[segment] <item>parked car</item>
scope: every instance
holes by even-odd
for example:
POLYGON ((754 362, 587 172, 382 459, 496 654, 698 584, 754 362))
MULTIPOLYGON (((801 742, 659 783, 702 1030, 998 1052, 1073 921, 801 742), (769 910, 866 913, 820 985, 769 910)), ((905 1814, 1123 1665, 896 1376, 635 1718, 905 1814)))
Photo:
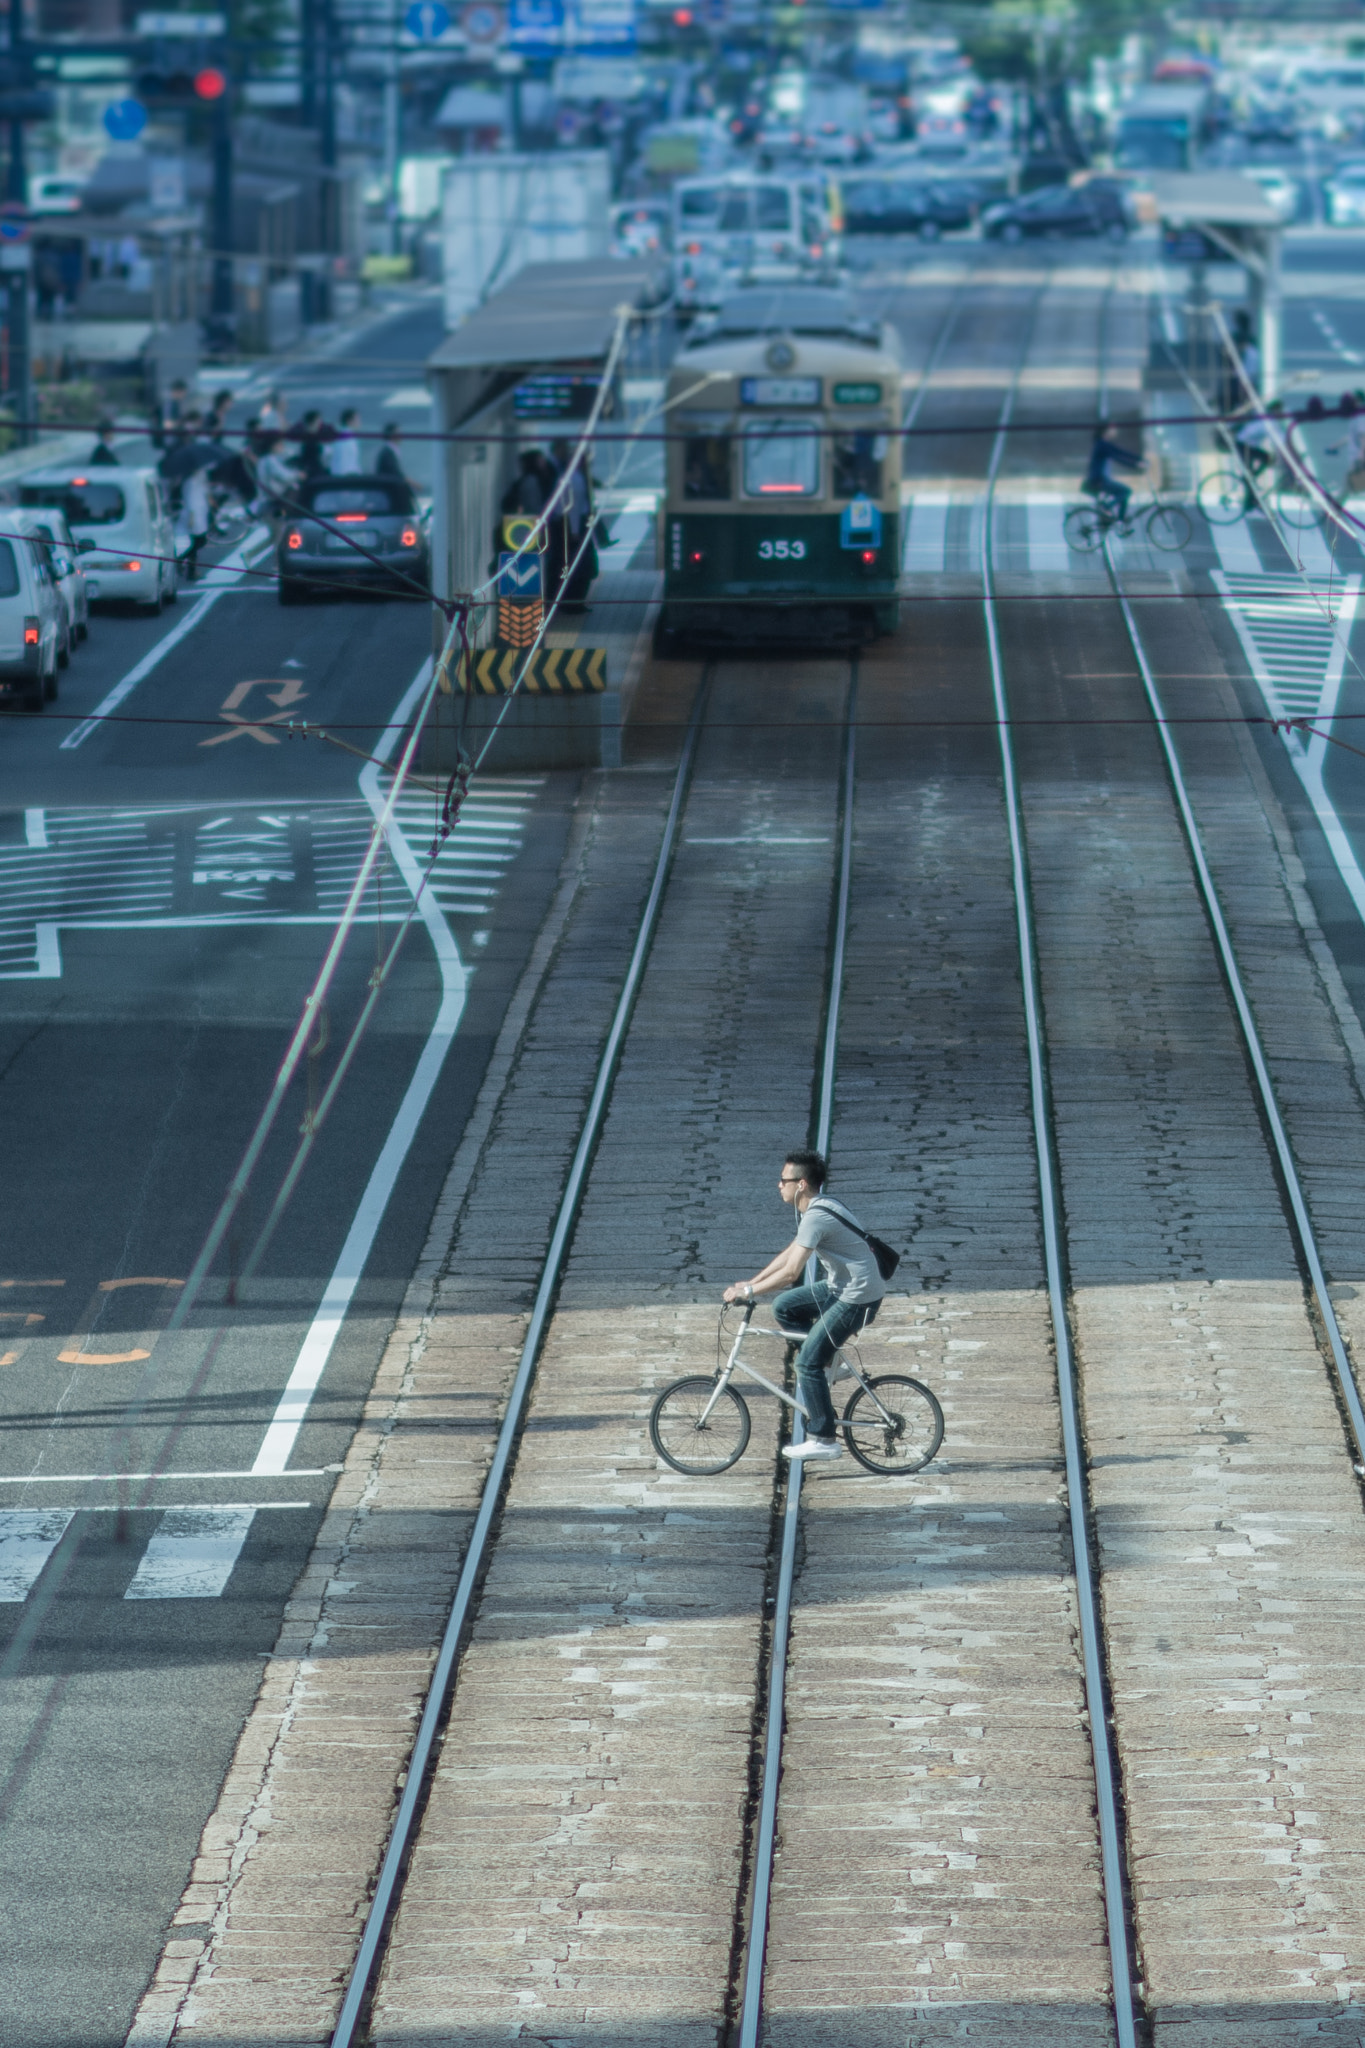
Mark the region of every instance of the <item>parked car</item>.
POLYGON ((931 241, 946 231, 970 227, 974 214, 968 189, 958 185, 913 178, 858 178, 841 182, 845 232, 853 234, 914 234, 931 241))
POLYGON ((1326 219, 1333 225, 1358 225, 1365 221, 1365 161, 1353 159, 1339 162, 1323 185, 1326 219))
POLYGON ((1050 186, 1015 200, 990 205, 982 215, 982 235, 987 238, 1015 244, 1031 237, 1076 236, 1103 236, 1112 241, 1123 241, 1128 233, 1128 219, 1119 185, 1094 179, 1083 185, 1050 186))
POLYGON ((303 480, 291 500, 296 509, 281 529, 277 548, 278 596, 281 605, 297 604, 331 586, 346 594, 358 586, 416 598, 423 594, 429 579, 429 541, 410 485, 404 480, 386 476, 364 475, 341 478, 323 476, 303 480))
POLYGON ((82 561, 89 600, 131 600, 154 615, 179 594, 173 525, 161 478, 153 468, 112 466, 90 470, 66 468, 30 474, 20 485, 20 504, 26 508, 54 508, 63 514, 82 561))
POLYGON ((88 636, 88 596, 87 583, 79 552, 62 513, 54 508, 9 507, 0 512, 0 527, 26 534, 43 545, 49 567, 64 607, 65 630, 59 650, 59 666, 66 666, 74 647, 88 636))
POLYGON ((1282 222, 1291 222, 1297 217, 1300 203, 1300 187, 1298 181, 1278 167, 1245 165, 1240 173, 1258 185, 1282 222))
POLYGON ((28 711, 41 712, 47 700, 57 697, 60 644, 65 631, 65 612, 42 543, 15 534, 14 538, 0 539, 0 703, 18 699, 28 711))

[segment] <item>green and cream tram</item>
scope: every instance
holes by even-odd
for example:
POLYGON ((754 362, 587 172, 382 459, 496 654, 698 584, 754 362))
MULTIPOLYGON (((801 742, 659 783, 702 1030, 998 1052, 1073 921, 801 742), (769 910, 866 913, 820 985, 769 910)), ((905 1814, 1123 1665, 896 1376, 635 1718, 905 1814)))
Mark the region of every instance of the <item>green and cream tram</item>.
POLYGON ((842 292, 796 287, 738 293, 679 351, 667 381, 667 487, 661 510, 661 556, 666 584, 656 640, 661 652, 687 645, 822 641, 850 645, 894 629, 900 550, 900 438, 901 362, 892 330, 859 316, 842 292))

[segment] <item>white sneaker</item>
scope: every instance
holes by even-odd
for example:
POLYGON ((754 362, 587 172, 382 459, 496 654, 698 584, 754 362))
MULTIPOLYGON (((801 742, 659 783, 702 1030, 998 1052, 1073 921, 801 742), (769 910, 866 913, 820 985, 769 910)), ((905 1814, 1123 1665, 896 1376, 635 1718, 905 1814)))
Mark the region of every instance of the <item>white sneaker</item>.
POLYGON ((808 1436, 800 1445, 789 1444, 782 1447, 784 1456, 791 1460, 814 1462, 834 1460, 843 1457, 843 1447, 837 1438, 829 1439, 808 1436))

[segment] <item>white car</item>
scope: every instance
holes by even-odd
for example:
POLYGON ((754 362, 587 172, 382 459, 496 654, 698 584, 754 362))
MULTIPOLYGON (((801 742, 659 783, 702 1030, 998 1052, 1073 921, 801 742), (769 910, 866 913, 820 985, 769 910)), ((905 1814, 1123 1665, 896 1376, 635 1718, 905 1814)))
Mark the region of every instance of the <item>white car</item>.
POLYGON ((130 600, 155 615, 179 594, 173 525, 161 478, 153 468, 107 465, 36 472, 22 480, 19 500, 24 508, 54 507, 63 512, 80 554, 90 600, 130 600))
POLYGON ((65 632, 65 611, 41 543, 21 536, 11 527, 14 537, 0 539, 0 703, 18 699, 28 711, 41 712, 46 701, 57 696, 60 643, 65 632))
POLYGON ((1258 185, 1282 222, 1287 223, 1295 219, 1299 209, 1300 189, 1298 181, 1279 168, 1244 166, 1241 173, 1258 185))
POLYGON ((1323 184, 1326 217, 1331 224, 1344 226, 1365 224, 1365 160, 1341 161, 1323 184))
POLYGON ((43 545, 47 561, 64 606, 65 631, 59 651, 59 665, 66 666, 74 646, 88 636, 88 592, 86 579, 79 552, 62 513, 54 508, 10 507, 0 513, 0 528, 24 533, 43 545))

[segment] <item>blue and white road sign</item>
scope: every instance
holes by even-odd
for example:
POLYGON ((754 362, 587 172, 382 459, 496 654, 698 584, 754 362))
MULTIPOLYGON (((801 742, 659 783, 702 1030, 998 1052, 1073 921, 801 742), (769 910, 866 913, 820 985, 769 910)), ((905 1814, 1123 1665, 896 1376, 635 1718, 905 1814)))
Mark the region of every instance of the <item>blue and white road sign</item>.
POLYGON ((0 208, 0 243, 11 245, 22 244, 28 240, 32 224, 25 205, 18 201, 6 201, 0 208))
POLYGON ((859 495, 843 510, 840 523, 840 544, 842 548, 866 550, 879 548, 882 540, 882 519, 880 509, 866 495, 859 495))
POLYGON ((133 141, 140 135, 147 125, 148 115, 145 106, 138 100, 130 97, 114 101, 106 107, 103 116, 103 124, 112 139, 120 141, 133 141))
POLYGON ((445 35, 451 25, 451 14, 441 0, 416 0, 406 10, 403 18, 405 31, 416 40, 423 42, 435 42, 445 35))
POLYGON ((507 19, 507 41, 514 49, 531 54, 541 51, 552 52, 562 47, 565 39, 563 0, 509 0, 507 19))
POLYGON ((532 552, 519 556, 504 551, 499 557, 498 595, 505 598, 539 599, 543 594, 542 559, 538 553, 532 552))

